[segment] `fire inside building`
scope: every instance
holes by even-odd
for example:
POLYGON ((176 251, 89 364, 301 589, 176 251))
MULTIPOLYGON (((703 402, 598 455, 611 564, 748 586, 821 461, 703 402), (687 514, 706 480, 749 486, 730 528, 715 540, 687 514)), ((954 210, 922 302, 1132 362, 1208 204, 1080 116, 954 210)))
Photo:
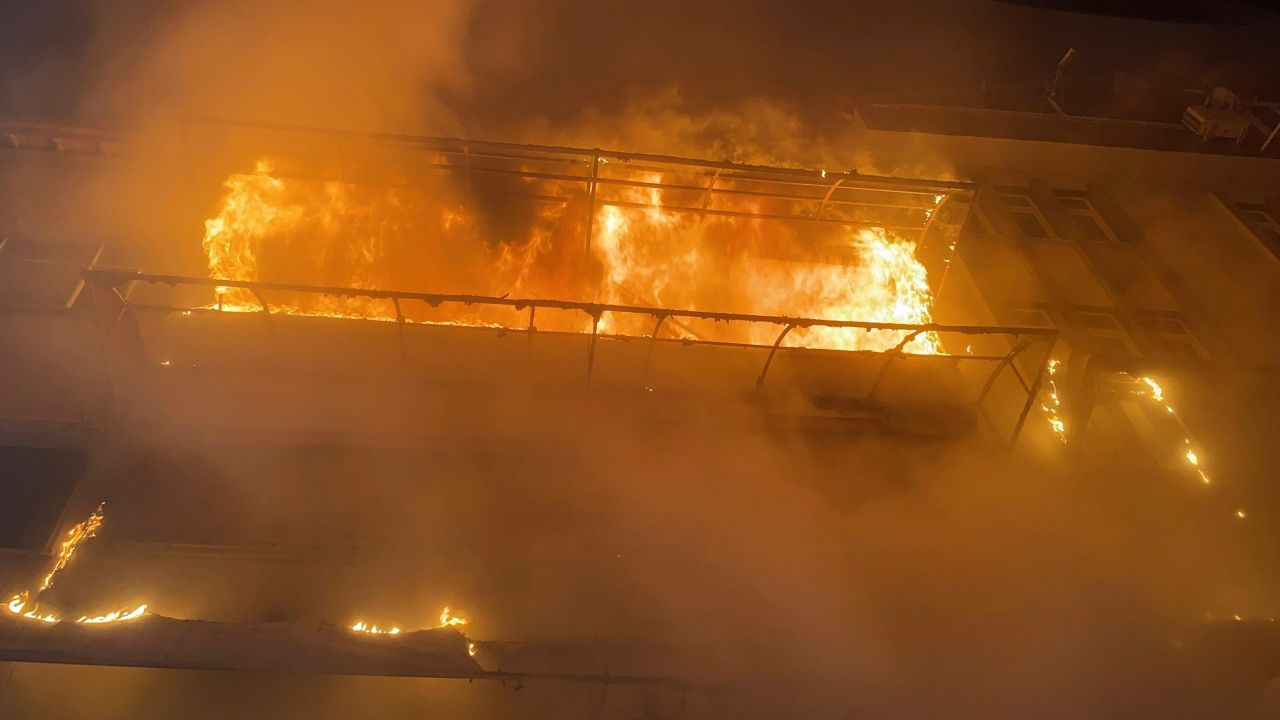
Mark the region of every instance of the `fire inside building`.
POLYGON ((108 131, 26 122, 0 123, 0 373, 2 463, 0 707, 5 717, 407 715, 444 708, 464 716, 712 717, 893 715, 1246 717, 1274 704, 1280 652, 1272 523, 1280 343, 1270 325, 1280 302, 1279 107, 1230 99, 1224 90, 1165 123, 957 106, 863 103, 853 116, 864 145, 901 168, 947 159, 947 176, 755 165, 680 156, 197 119, 176 122, 177 153, 158 161, 144 139, 108 131), (146 228, 119 221, 115 207, 140 157, 162 178, 146 228))

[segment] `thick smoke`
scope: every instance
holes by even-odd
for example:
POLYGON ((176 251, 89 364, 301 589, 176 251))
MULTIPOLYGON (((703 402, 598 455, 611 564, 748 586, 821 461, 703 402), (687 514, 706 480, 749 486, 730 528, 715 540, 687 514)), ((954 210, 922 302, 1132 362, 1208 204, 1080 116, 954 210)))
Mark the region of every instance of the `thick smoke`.
MULTIPOLYGON (((279 448, 244 440, 253 430, 205 437, 149 426, 145 433, 120 430, 98 457, 80 495, 110 495, 109 531, 119 540, 250 545, 286 556, 279 564, 142 554, 116 558, 90 547, 79 560, 83 584, 125 600, 140 591, 161 611, 185 616, 247 621, 303 617, 343 622, 355 610, 412 621, 448 602, 468 610, 480 637, 591 643, 622 640, 679 648, 675 656, 726 685, 690 700, 691 711, 755 714, 987 717, 1122 715, 1180 695, 1176 650, 1189 619, 1247 604, 1253 595, 1231 584, 1239 549, 1175 489, 1113 469, 1048 470, 1030 458, 995 453, 987 445, 837 438, 824 442, 785 428, 765 428, 747 401, 715 417, 654 418, 628 410, 547 408, 519 395, 484 394, 447 407, 428 402, 396 417, 415 428, 449 429, 449 440, 429 447, 380 447, 397 428, 379 424, 402 397, 400 377, 372 377, 314 389, 296 405, 267 384, 253 386, 261 417, 299 423, 309 410, 325 416, 342 437, 374 437, 373 448, 279 448)), ((78 111, 129 131, 132 153, 89 193, 104 205, 102 232, 120 236, 129 260, 146 268, 201 267, 199 239, 219 193, 217 182, 189 185, 175 123, 184 116, 209 116, 323 127, 484 136, 490 139, 581 145, 773 165, 949 177, 946 161, 895 166, 861 148, 848 115, 755 90, 712 101, 714 79, 660 78, 596 102, 576 96, 554 114, 521 102, 513 117, 500 101, 479 102, 498 74, 538 63, 548 4, 538 3, 496 25, 505 51, 478 65, 466 51, 474 8, 466 2, 256 3, 235 1, 170 7, 98 5, 87 53, 100 72, 78 111)), ((474 715, 560 716, 601 710, 595 691, 469 689, 429 682, 23 668, 16 672, 15 714, 82 716, 84 706, 58 687, 75 677, 101 714, 338 716, 369 712, 406 716, 455 704, 474 715)), ((676 713, 673 697, 661 697, 661 711, 676 713)), ((535 77, 519 93, 542 92, 535 77)))
POLYGON ((265 3, 234 1, 186 3, 165 8, 147 4, 121 8, 117 2, 94 7, 95 34, 89 52, 98 69, 97 81, 83 100, 83 114, 129 127, 155 120, 172 121, 192 116, 354 129, 445 132, 457 123, 439 102, 442 91, 465 89, 469 80, 460 52, 471 2, 464 0, 418 3, 399 0, 378 0, 356 4, 333 1, 265 3))

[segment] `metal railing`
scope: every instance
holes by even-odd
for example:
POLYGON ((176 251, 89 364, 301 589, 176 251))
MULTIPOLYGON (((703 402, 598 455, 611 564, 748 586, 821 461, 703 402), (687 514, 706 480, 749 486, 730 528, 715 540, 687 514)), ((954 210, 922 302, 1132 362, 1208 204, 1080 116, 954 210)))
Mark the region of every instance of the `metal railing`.
POLYGON ((1057 330, 1045 328, 903 323, 691 310, 551 299, 499 297, 469 294, 435 293, 231 280, 147 273, 125 270, 91 269, 85 272, 87 282, 97 290, 92 295, 99 306, 108 297, 115 307, 98 309, 104 344, 108 344, 128 310, 142 310, 166 312, 223 312, 216 306, 182 306, 139 303, 129 300, 133 286, 141 284, 241 289, 255 298, 261 310, 257 313, 271 323, 274 316, 303 314, 274 307, 265 294, 271 292, 390 301, 395 317, 350 317, 396 323, 402 358, 405 352, 405 327, 434 324, 410 320, 405 313, 405 302, 419 302, 433 308, 446 304, 491 306, 529 313, 522 327, 475 325, 476 330, 535 334, 538 309, 581 312, 590 323, 590 331, 573 334, 587 337, 586 382, 589 389, 594 370, 600 320, 605 313, 646 316, 653 320, 652 330, 645 337, 649 342, 640 383, 646 388, 654 347, 667 320, 701 320, 766 324, 780 328, 771 345, 682 338, 682 344, 748 347, 768 351, 755 384, 756 392, 764 388, 771 365, 785 338, 794 330, 809 328, 838 328, 900 332, 903 336, 893 348, 877 353, 886 356, 865 399, 874 400, 892 364, 910 354, 904 350, 910 342, 926 333, 974 336, 1002 336, 1012 339, 1010 352, 1002 355, 946 355, 951 362, 996 362, 973 405, 985 412, 983 404, 1000 376, 1008 368, 1027 395, 1007 445, 1013 447, 1039 390, 1048 356, 1057 337, 1057 330), (1037 343, 1045 350, 1036 375, 1028 381, 1013 361, 1037 343))

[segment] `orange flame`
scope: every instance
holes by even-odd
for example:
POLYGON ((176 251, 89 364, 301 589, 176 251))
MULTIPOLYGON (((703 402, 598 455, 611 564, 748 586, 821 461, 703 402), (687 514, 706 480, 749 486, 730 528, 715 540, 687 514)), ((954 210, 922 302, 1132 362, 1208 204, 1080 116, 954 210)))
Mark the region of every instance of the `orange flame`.
POLYGON ((57 574, 64 569, 70 561, 79 545, 85 541, 95 536, 103 521, 105 503, 101 503, 86 520, 76 524, 68 531, 66 539, 62 543, 57 557, 53 566, 43 579, 36 597, 51 586, 57 574))
MULTIPOLYGON (((748 217, 707 219, 665 210, 660 188, 638 187, 622 190, 625 207, 601 201, 595 212, 589 258, 584 259, 567 206, 542 206, 513 231, 467 213, 462 204, 394 188, 375 195, 365 186, 281 178, 263 161, 252 173, 230 175, 218 214, 206 222, 203 241, 210 277, 244 281, 273 280, 347 287, 505 294, 660 307, 912 324, 931 323, 932 296, 924 266, 915 258, 915 244, 876 227, 824 234, 829 257, 819 257, 799 232, 748 217)), ((296 296, 272 298, 272 311, 392 320, 398 317, 390 301, 334 296, 307 298, 296 296)), ((905 331, 810 328, 793 331, 787 344, 848 350, 889 350, 905 340, 905 331)), ((772 344, 777 327, 727 327, 713 323, 671 324, 677 332, 713 340, 772 344)), ((512 318, 478 306, 456 309, 443 322, 511 326, 512 318)), ((601 332, 645 336, 652 330, 652 318, 606 316, 600 322, 601 332)), ((261 308, 255 295, 240 288, 219 288, 215 308, 254 312, 261 308)), ((906 352, 936 354, 943 350, 935 333, 920 333, 903 346, 906 352)), ((585 331, 590 325, 577 318, 561 329, 585 331)), ((655 184, 663 179, 655 172, 641 179, 655 184)), ((421 321, 440 322, 438 312, 421 321)))
MULTIPOLYGON (((398 626, 382 627, 360 620, 349 627, 353 631, 377 635, 399 635, 402 631, 398 626)), ((469 624, 466 619, 453 615, 449 607, 445 606, 439 616, 438 628, 452 627, 469 624)))
MULTIPOLYGON (((1167 399, 1163 387, 1155 380, 1144 375, 1138 379, 1147 389, 1139 390, 1139 394, 1143 395, 1159 405, 1181 425, 1182 423, 1173 406, 1167 399)), ((1202 483, 1211 484, 1211 479, 1201 465, 1202 461, 1198 452, 1194 448, 1189 434, 1183 438, 1183 450, 1182 455, 1189 466, 1195 470, 1202 483)), ((1184 433, 1187 429, 1183 425, 1184 433)))
POLYGON ((369 624, 363 621, 359 621, 349 627, 354 631, 371 634, 378 635, 384 634, 389 635, 398 635, 401 631, 398 627, 384 628, 379 628, 377 625, 369 624))
POLYGON ((445 606, 439 617, 439 627, 449 627, 469 624, 466 619, 452 615, 449 607, 445 606))
POLYGON ((1063 444, 1067 443, 1066 428, 1061 412, 1061 400, 1056 383, 1056 374, 1061 361, 1054 359, 1049 359, 1046 365, 1046 373, 1047 387, 1044 393, 1045 397, 1041 401, 1041 408, 1051 429, 1063 444))

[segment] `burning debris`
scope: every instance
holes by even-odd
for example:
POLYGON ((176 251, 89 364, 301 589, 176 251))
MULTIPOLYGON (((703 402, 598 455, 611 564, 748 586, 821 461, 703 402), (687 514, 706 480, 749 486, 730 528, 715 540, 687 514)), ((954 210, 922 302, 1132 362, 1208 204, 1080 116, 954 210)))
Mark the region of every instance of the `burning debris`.
MULTIPOLYGON (((1181 430, 1182 437, 1179 455, 1205 486, 1213 483, 1205 468, 1201 452, 1193 442, 1190 432, 1180 417, 1161 384, 1150 376, 1133 376, 1125 372, 1118 372, 1117 376, 1136 380, 1128 390, 1131 394, 1149 401, 1171 418, 1181 430)), ((1068 441, 1067 430, 1062 411, 1062 402, 1056 382, 1056 375, 1061 363, 1058 359, 1050 359, 1046 366, 1046 386, 1041 402, 1041 408, 1054 435, 1065 445, 1068 441)), ((1242 508, 1234 511, 1233 515, 1240 520, 1247 519, 1247 512, 1242 508)))
MULTIPOLYGON (((51 587, 58 574, 65 569, 78 548, 86 541, 96 536, 102 525, 105 515, 105 502, 100 504, 87 519, 73 526, 68 532, 53 566, 43 579, 40 587, 33 596, 28 589, 13 595, 5 608, 14 616, 47 624, 57 624, 64 621, 59 613, 41 609, 39 603, 40 595, 51 587)), ((147 604, 141 604, 134 608, 117 610, 100 615, 79 617, 74 623, 89 625, 100 625, 133 620, 149 614, 147 604)), ((400 627, 383 628, 359 620, 349 627, 353 631, 377 635, 400 635, 400 627)), ((445 606, 439 616, 439 628, 449 628, 469 624, 467 619, 452 614, 450 607, 445 606)), ((474 650, 474 644, 469 642, 469 649, 474 650)))
MULTIPOLYGON (((51 624, 63 622, 62 617, 56 612, 46 610, 42 612, 39 603, 41 595, 51 587, 58 574, 67 566, 79 546, 96 535, 104 519, 105 503, 100 503, 87 519, 73 526, 60 546, 58 556, 33 597, 28 589, 12 596, 6 607, 12 615, 26 619, 51 624)), ((147 604, 142 604, 132 609, 118 610, 96 616, 81 616, 74 622, 82 624, 104 624, 135 619, 147 613, 147 604)))
POLYGON ((1044 398, 1041 402, 1041 408, 1052 431, 1062 444, 1067 444, 1066 425, 1062 418, 1061 399, 1056 382, 1056 374, 1061 361, 1057 359, 1049 359, 1046 365, 1046 388, 1044 392, 1044 398))
MULTIPOLYGON (((1184 432, 1184 436, 1182 442, 1184 446, 1183 456, 1186 461, 1196 472, 1198 476, 1204 484, 1210 484, 1211 480, 1201 465, 1199 454, 1194 447, 1189 433, 1170 402, 1166 399, 1163 387, 1152 378, 1144 376, 1139 378, 1139 382, 1146 386, 1146 390, 1139 389, 1138 394, 1149 399, 1164 409, 1166 413, 1175 419, 1184 432)), ((1243 518, 1243 514, 1238 515, 1243 518)))

